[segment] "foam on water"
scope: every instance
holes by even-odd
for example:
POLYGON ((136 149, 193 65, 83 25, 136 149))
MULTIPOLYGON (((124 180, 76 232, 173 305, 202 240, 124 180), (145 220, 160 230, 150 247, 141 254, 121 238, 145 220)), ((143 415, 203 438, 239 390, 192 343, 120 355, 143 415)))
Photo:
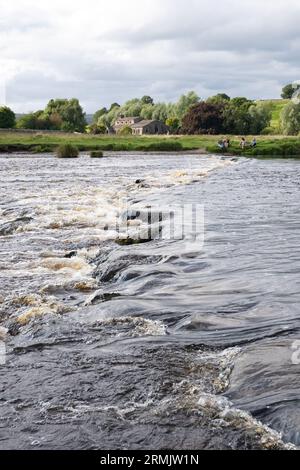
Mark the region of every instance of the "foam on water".
MULTIPOLYGON (((294 311, 276 310, 284 296, 274 278, 274 258, 283 272, 281 243, 287 240, 287 264, 297 270, 297 217, 293 225, 293 213, 285 171, 279 169, 280 179, 266 167, 243 172, 246 162, 210 156, 188 155, 124 155, 96 162, 84 157, 71 164, 48 157, 7 157, 0 206, 1 259, 0 282, 0 322, 10 330, 7 336, 8 360, 3 371, 3 399, 1 404, 2 448, 60 448, 143 448, 233 448, 294 449, 291 445, 283 443, 281 437, 225 397, 234 374, 233 370, 247 342, 296 331, 294 311), (208 234, 205 249, 187 246, 186 241, 156 239, 144 245, 120 246, 115 243, 123 233, 134 240, 148 231, 149 209, 165 214, 174 203, 206 203, 208 234), (287 234, 277 222, 286 207, 291 213, 291 229, 287 234), (277 202, 271 201, 274 212, 270 221, 264 218, 269 208, 270 187, 277 202), (268 192, 264 193, 264 182, 256 180, 264 171, 268 179, 268 192), (258 302, 262 314, 253 314, 258 302), (267 237, 271 222, 272 237, 267 237), (289 236, 295 232, 295 244, 289 236), (283 297, 275 297, 279 290, 283 297)), ((284 292, 291 306, 297 294, 288 270, 284 292)), ((293 167, 290 179, 295 179, 293 167)))
POLYGON ((122 318, 114 318, 97 321, 95 325, 100 325, 103 327, 107 326, 112 327, 125 326, 130 328, 126 333, 122 332, 117 334, 117 337, 124 337, 124 335, 131 337, 157 336, 163 336, 167 334, 167 330, 163 322, 151 320, 139 317, 126 317, 122 318))
POLYGON ((21 326, 28 324, 32 320, 34 320, 45 315, 51 314, 60 315, 67 313, 73 310, 71 307, 62 303, 59 303, 55 297, 43 297, 34 293, 29 295, 25 295, 18 298, 13 299, 13 304, 18 307, 17 314, 16 322, 21 326))
POLYGON ((269 450, 279 449, 286 450, 298 450, 293 444, 283 442, 282 435, 276 432, 267 426, 255 419, 247 412, 237 409, 228 399, 210 394, 202 394, 199 399, 198 402, 199 407, 207 413, 213 415, 213 420, 215 424, 225 428, 228 426, 235 427, 241 430, 241 432, 246 432, 253 433, 259 440, 262 449, 269 450))

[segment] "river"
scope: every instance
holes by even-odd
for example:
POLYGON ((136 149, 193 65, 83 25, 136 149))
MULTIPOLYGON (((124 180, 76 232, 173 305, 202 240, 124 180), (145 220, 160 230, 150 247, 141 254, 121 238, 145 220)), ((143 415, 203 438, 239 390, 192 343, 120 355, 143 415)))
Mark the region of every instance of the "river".
POLYGON ((108 158, 92 159, 83 153, 78 159, 62 160, 49 155, 1 154, 0 160, 0 449, 290 449, 300 445, 299 373, 300 369, 300 311, 300 161, 289 159, 250 159, 190 154, 112 154, 108 158), (152 228, 152 238, 137 244, 125 245, 115 242, 127 236, 133 239, 148 232, 152 228), (164 236, 172 219, 176 229, 181 223, 183 236, 164 236), (174 215, 179 207, 187 209, 184 219, 174 215))

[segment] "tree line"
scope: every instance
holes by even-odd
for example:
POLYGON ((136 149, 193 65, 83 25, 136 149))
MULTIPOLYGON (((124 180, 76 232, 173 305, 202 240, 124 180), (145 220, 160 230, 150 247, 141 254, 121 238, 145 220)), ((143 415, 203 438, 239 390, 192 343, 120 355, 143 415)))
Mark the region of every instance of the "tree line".
MULTIPOLYGON (((176 103, 154 103, 153 99, 149 96, 145 96, 140 99, 131 99, 121 106, 115 103, 109 109, 103 108, 97 111, 94 116, 94 122, 89 128, 89 132, 97 134, 105 133, 108 128, 113 124, 117 117, 121 116, 128 117, 132 116, 153 120, 159 120, 165 123, 169 127, 171 134, 218 134, 223 132, 235 134, 259 134, 264 128, 268 126, 271 120, 271 110, 269 105, 262 103, 256 103, 246 98, 231 98, 225 94, 219 94, 204 101, 194 92, 192 91, 184 95, 182 95, 176 103)), ((123 129, 130 132, 129 128, 123 129)), ((121 128, 120 133, 124 132, 121 128)))
POLYGON ((9 107, 0 107, 0 128, 12 128, 36 130, 56 130, 68 132, 85 132, 86 126, 87 125, 85 115, 85 114, 78 100, 74 98, 69 100, 63 99, 50 100, 45 109, 30 113, 23 116, 17 120, 14 112, 9 107))
MULTIPOLYGON (((174 103, 155 102, 150 96, 146 95, 141 98, 132 99, 121 105, 114 103, 108 108, 101 108, 94 114, 92 124, 87 125, 86 116, 78 100, 74 98, 69 100, 65 99, 50 100, 45 109, 24 115, 17 120, 13 111, 5 106, 0 108, 0 128, 13 128, 39 130, 56 130, 68 132, 86 132, 94 134, 105 134, 109 131, 118 117, 138 117, 148 120, 160 120, 168 126, 171 134, 217 134, 224 133, 241 135, 281 133, 287 135, 298 135, 300 131, 300 100, 297 100, 297 90, 300 96, 300 86, 289 84, 282 89, 282 98, 289 100, 281 111, 279 128, 275 129, 271 127, 272 113, 272 103, 261 101, 256 102, 243 97, 231 98, 223 93, 213 96, 204 101, 193 91, 183 95, 174 103)), ((130 127, 120 131, 130 133, 130 127)))

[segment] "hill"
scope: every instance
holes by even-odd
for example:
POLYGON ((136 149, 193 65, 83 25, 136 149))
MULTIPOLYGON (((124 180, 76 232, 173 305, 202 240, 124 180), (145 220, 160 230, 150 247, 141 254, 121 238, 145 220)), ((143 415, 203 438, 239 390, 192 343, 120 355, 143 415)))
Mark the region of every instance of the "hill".
POLYGON ((271 100, 260 100, 266 103, 270 103, 272 106, 272 114, 271 127, 275 128, 279 128, 280 124, 280 116, 281 112, 285 105, 289 103, 289 100, 279 99, 275 99, 271 100))

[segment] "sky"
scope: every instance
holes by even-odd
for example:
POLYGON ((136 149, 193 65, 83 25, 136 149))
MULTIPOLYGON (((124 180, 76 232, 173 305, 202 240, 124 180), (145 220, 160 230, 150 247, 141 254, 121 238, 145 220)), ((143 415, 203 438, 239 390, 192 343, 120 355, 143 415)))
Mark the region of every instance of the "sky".
POLYGON ((116 101, 122 103, 131 98, 150 95, 157 101, 176 101, 181 94, 194 89, 202 99, 222 91, 233 96, 246 96, 253 99, 279 98, 282 86, 290 82, 300 80, 300 0, 79 0, 15 0, 11 2, 0 0, 0 104, 7 104, 16 112, 28 112, 44 108, 50 98, 78 98, 87 113, 91 113, 116 101))

